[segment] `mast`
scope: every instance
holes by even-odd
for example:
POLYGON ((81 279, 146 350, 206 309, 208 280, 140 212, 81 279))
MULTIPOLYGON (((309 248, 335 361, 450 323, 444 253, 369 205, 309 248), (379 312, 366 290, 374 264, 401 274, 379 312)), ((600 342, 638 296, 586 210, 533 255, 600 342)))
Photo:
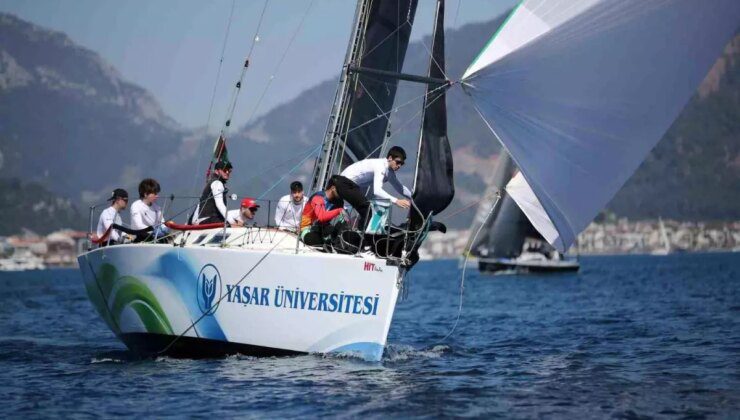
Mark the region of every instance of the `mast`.
POLYGON ((358 0, 352 32, 335 97, 324 138, 322 149, 315 163, 311 191, 316 191, 322 189, 334 169, 334 162, 340 141, 340 130, 348 109, 345 105, 349 98, 351 74, 348 70, 351 63, 356 62, 362 50, 361 44, 366 25, 368 3, 373 0, 358 0))
POLYGON ((446 81, 400 73, 409 42, 418 0, 360 0, 357 6, 354 26, 323 143, 321 152, 316 162, 312 184, 312 191, 323 187, 331 174, 338 173, 346 166, 359 160, 378 156, 389 125, 389 116, 393 107, 399 80, 405 80, 424 83, 440 83, 446 81))

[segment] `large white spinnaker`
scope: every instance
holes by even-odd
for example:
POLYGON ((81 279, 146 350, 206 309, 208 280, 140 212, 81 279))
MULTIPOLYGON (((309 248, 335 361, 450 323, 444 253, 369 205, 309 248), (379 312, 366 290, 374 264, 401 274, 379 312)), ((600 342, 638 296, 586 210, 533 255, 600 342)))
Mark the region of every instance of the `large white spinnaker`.
POLYGON ((630 177, 676 118, 740 24, 740 0, 714 0, 708 3, 689 0, 604 0, 582 1, 533 0, 522 2, 466 72, 462 87, 472 97, 479 113, 516 162, 522 172, 507 185, 507 190, 534 225, 553 246, 564 252, 630 177))

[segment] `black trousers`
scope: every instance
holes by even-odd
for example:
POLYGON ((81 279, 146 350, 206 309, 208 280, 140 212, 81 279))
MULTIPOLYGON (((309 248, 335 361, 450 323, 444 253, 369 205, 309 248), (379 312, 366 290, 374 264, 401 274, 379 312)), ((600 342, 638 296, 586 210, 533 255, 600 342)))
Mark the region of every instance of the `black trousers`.
POLYGON ((366 222, 366 218, 369 212, 370 203, 365 196, 364 193, 356 183, 347 178, 340 175, 337 175, 333 177, 337 192, 340 198, 348 202, 359 214, 357 229, 364 230, 366 222))

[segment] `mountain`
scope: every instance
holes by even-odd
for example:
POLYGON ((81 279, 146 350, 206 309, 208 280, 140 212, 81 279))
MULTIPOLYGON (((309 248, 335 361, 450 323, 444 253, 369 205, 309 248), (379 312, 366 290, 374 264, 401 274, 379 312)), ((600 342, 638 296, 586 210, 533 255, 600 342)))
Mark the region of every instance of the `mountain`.
POLYGON ((646 160, 607 207, 617 214, 634 219, 655 218, 661 217, 679 220, 737 220, 740 216, 740 135, 740 34, 737 34, 728 45, 680 116, 646 160))
MULTIPOLYGON (((139 180, 149 175, 159 180, 165 192, 180 191, 200 193, 204 160, 212 138, 181 127, 170 118, 147 91, 125 80, 96 53, 74 44, 66 35, 45 29, 7 14, 0 14, 0 179, 19 178, 20 189, 37 186, 80 209, 103 200, 112 188, 122 186, 133 196, 139 180)), ((740 42, 735 38, 672 128, 609 206, 610 211, 635 219, 661 217, 683 220, 739 219, 740 201, 735 198, 740 188, 740 91, 739 82, 740 42)), ((230 185, 231 192, 274 199, 286 193, 289 182, 297 178, 307 180, 324 133, 336 87, 336 80, 328 80, 298 94, 294 99, 275 108, 247 126, 235 129, 228 142, 229 154, 236 167, 230 185)), ((467 227, 490 175, 500 147, 457 85, 448 92, 449 132, 455 159, 456 199, 440 219, 452 227, 467 227)), ((488 22, 468 25, 447 32, 448 76, 455 81, 503 21, 503 17, 488 22)), ((404 105, 391 115, 391 143, 400 145, 413 154, 417 148, 423 86, 401 81, 395 106, 404 105)), ((403 71, 423 75, 428 67, 430 38, 410 44, 403 71)), ((412 164, 400 171, 403 182, 411 184, 412 164)), ((16 221, 25 221, 20 212, 16 221)))
POLYGON ((193 136, 164 113, 154 98, 142 88, 123 80, 116 70, 102 60, 96 53, 76 45, 65 34, 47 30, 7 14, 0 14, 0 178, 15 177, 42 185, 54 192, 87 204, 105 197, 114 186, 135 186, 141 178, 158 173, 162 179, 173 178, 172 174, 187 157, 188 138, 193 136))
POLYGON ((47 234, 62 227, 67 228, 84 229, 87 219, 72 202, 70 199, 61 198, 37 183, 22 183, 17 179, 0 179, 0 206, 3 212, 0 221, 0 236, 16 234, 24 228, 39 234, 47 234))

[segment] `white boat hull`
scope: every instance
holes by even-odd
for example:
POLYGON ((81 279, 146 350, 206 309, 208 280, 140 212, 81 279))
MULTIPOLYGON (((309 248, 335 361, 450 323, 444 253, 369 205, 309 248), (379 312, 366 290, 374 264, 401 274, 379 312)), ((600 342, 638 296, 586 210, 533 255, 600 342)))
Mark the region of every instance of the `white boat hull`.
POLYGON ((143 244, 128 244, 96 249, 78 257, 89 298, 108 325, 132 351, 147 354, 165 354, 197 357, 236 352, 258 355, 279 355, 299 353, 350 352, 367 360, 380 361, 390 326, 400 286, 401 270, 380 259, 314 252, 294 253, 284 249, 267 254, 265 250, 143 244))
POLYGON ((568 259, 562 260, 532 260, 512 258, 492 258, 488 259, 479 259, 479 271, 484 273, 495 274, 517 274, 540 273, 551 273, 574 272, 579 270, 581 264, 577 261, 568 259))

